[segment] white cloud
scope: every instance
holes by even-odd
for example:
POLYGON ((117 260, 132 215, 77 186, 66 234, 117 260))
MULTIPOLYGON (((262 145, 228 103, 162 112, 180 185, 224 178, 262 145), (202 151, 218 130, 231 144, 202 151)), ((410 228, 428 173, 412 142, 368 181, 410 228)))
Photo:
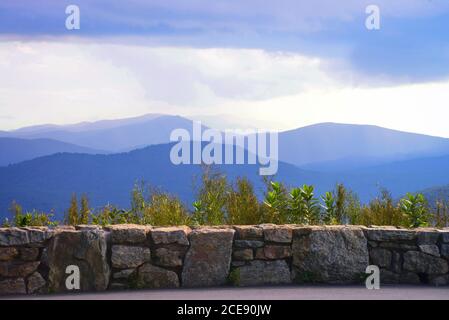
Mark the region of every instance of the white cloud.
POLYGON ((445 105, 449 98, 449 82, 381 87, 359 86, 361 79, 346 66, 334 67, 340 63, 291 53, 269 53, 262 50, 225 49, 157 48, 141 46, 82 43, 32 42, 2 42, 0 46, 0 130, 41 123, 69 123, 81 121, 132 116, 151 112, 210 117, 216 115, 233 115, 246 120, 251 127, 258 123, 266 127, 285 129, 325 121, 372 124, 409 131, 426 133, 449 137, 449 127, 445 124, 449 114, 445 105))

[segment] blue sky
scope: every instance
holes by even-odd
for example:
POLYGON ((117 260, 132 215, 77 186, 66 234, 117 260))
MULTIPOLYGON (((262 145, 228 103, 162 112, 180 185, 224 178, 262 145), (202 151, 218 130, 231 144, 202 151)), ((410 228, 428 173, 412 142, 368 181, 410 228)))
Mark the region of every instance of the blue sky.
POLYGON ((93 1, 31 1, 15 0, 0 2, 0 55, 3 59, 0 82, 0 129, 9 129, 38 122, 54 122, 61 123, 136 115, 142 113, 163 111, 188 115, 235 115, 278 128, 283 129, 324 121, 371 123, 410 131, 449 136, 449 131, 440 119, 448 114, 446 106, 449 77, 449 0, 353 0, 339 1, 327 0, 305 1, 207 0, 93 1), (78 4, 81 14, 81 29, 69 31, 65 27, 65 7, 70 4, 78 4), (380 7, 381 30, 370 31, 365 28, 365 8, 369 3, 380 7), (28 89, 29 100, 19 95, 20 89, 28 89), (427 111, 424 115, 418 102, 426 102, 427 111), (115 102, 107 101, 110 96, 115 102))

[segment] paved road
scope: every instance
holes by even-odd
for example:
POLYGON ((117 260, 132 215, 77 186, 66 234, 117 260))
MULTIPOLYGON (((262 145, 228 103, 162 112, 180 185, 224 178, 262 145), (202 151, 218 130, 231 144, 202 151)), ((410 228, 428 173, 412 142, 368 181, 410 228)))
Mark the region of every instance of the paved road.
POLYGON ((349 299, 364 300, 392 299, 407 300, 430 299, 445 300, 449 300, 449 287, 443 287, 391 286, 385 286, 378 290, 368 290, 363 287, 357 286, 289 286, 287 287, 268 287, 246 288, 225 288, 191 289, 149 290, 123 291, 115 292, 93 293, 48 295, 42 296, 10 297, 14 299, 50 299, 75 300, 79 299, 100 300, 110 299, 113 300, 124 300, 128 299, 145 300, 299 300, 329 300, 336 299, 345 300, 349 299))

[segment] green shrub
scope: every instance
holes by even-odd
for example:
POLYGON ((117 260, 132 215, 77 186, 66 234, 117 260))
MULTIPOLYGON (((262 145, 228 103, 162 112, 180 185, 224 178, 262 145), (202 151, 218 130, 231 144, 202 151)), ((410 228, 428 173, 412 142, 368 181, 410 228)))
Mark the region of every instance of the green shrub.
POLYGON ((203 174, 201 179, 202 183, 197 196, 197 201, 194 202, 194 212, 192 218, 193 223, 196 224, 220 225, 225 223, 226 214, 225 210, 228 197, 230 190, 226 177, 222 174, 214 172, 207 168, 203 174))
POLYGON ((13 202, 11 206, 10 210, 13 216, 13 224, 11 224, 7 218, 2 225, 11 227, 13 225, 17 227, 38 226, 52 226, 57 225, 57 222, 52 220, 54 214, 52 213, 39 212, 35 210, 31 212, 27 212, 23 213, 22 207, 17 203, 13 202))
POLYGON ((399 207, 395 205, 390 193, 386 189, 381 189, 380 197, 378 197, 370 202, 369 205, 361 207, 360 212, 358 216, 355 224, 366 225, 380 225, 403 226, 407 226, 407 221, 404 216, 399 207))
POLYGON ((400 202, 400 209, 404 214, 407 218, 408 222, 408 227, 412 228, 423 227, 428 226, 429 216, 427 206, 427 202, 423 194, 418 194, 414 195, 410 193, 407 193, 406 197, 402 198, 400 202))
POLYGON ((249 180, 245 178, 238 178, 234 187, 228 194, 225 206, 226 216, 226 220, 228 224, 240 224, 244 225, 261 223, 263 220, 263 213, 258 200, 254 192, 253 186, 249 180))
POLYGON ((264 202, 265 208, 263 218, 264 223, 274 223, 279 224, 286 223, 289 219, 289 203, 288 192, 286 188, 282 183, 270 181, 267 185, 268 185, 266 194, 264 202))

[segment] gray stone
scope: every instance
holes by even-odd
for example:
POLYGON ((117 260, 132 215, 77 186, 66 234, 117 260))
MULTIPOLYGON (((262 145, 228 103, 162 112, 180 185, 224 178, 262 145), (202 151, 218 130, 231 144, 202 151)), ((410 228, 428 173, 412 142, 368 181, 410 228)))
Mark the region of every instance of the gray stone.
POLYGON ((38 267, 40 263, 39 261, 31 262, 11 261, 8 261, 4 262, 0 262, 0 276, 7 277, 14 277, 19 278, 19 277, 23 278, 33 273, 38 267))
POLYGON ((264 246, 264 242, 263 241, 251 240, 235 240, 234 242, 234 246, 237 248, 259 248, 264 246))
POLYGON ((418 250, 418 246, 414 245, 415 244, 396 242, 383 242, 378 245, 382 248, 390 249, 394 250, 407 251, 416 251, 418 250))
POLYGON ((272 260, 283 259, 288 258, 292 256, 292 251, 290 246, 274 245, 268 245, 263 248, 257 249, 256 254, 256 259, 263 259, 272 260))
POLYGON ((428 254, 433 256, 440 257, 440 254, 439 249, 437 245, 419 245, 419 248, 421 252, 428 254))
POLYGON ((446 260, 426 254, 421 252, 413 251, 409 251, 404 254, 404 259, 403 268, 406 270, 417 273, 434 274, 443 274, 448 272, 449 270, 448 264, 446 260))
POLYGON ((437 230, 430 230, 428 231, 419 231, 418 233, 418 237, 417 239, 418 245, 429 245, 436 244, 440 236, 440 232, 437 230))
POLYGON ((380 267, 388 267, 391 265, 392 259, 392 254, 389 250, 381 248, 375 248, 370 250, 370 253, 371 263, 380 267))
POLYGON ((304 275, 313 275, 314 281, 321 282, 336 282, 343 283, 359 281, 361 275, 365 270, 369 263, 369 258, 367 241, 361 228, 357 227, 347 227, 341 228, 321 227, 313 230, 309 235, 294 239, 292 248, 293 252, 293 265, 296 276, 301 277, 304 275))
POLYGON ((167 267, 178 267, 182 266, 183 262, 183 259, 185 255, 185 251, 178 250, 174 248, 173 249, 165 248, 159 248, 155 250, 154 259, 155 257, 155 264, 160 266, 167 267))
POLYGON ((34 247, 32 248, 23 247, 21 248, 20 249, 20 257, 22 260, 29 261, 33 261, 38 259, 39 253, 39 249, 34 247))
POLYGON ((137 270, 135 269, 123 269, 125 270, 121 270, 118 272, 113 273, 113 279, 127 279, 137 270))
POLYGON ((442 244, 441 247, 441 256, 447 259, 449 258, 449 244, 442 244))
POLYGON ((449 285, 449 275, 440 275, 431 277, 430 276, 429 283, 435 286, 445 286, 449 285))
POLYGON ((16 228, 0 228, 0 246, 15 246, 29 244, 30 241, 28 235, 27 231, 22 229, 16 228))
POLYGON ((231 261, 232 247, 233 237, 235 232, 233 229, 205 228, 194 229, 190 235, 190 247, 185 258, 182 274, 182 284, 187 287, 204 286, 218 286, 226 283, 231 261))
POLYGON ((117 291, 121 290, 125 290, 129 288, 129 286, 127 284, 119 282, 111 282, 109 288, 111 290, 117 290, 117 291))
POLYGON ((77 230, 83 231, 90 230, 98 230, 102 229, 102 227, 98 225, 76 225, 75 228, 77 230))
POLYGON ((121 245, 113 245, 111 251, 112 251, 111 260, 113 269, 114 268, 122 269, 135 268, 151 260, 151 256, 150 249, 145 247, 140 247, 121 245))
POLYGON ((263 230, 261 227, 248 225, 249 226, 234 226, 233 228, 235 229, 236 233, 236 239, 241 240, 263 240, 263 230))
POLYGON ((38 293, 42 293, 46 285, 46 281, 45 280, 41 275, 40 273, 36 272, 27 278, 27 291, 29 294, 38 293))
POLYGON ((381 269, 380 272, 380 282, 383 284, 419 284, 420 282, 419 276, 416 274, 409 272, 398 274, 385 269, 381 269))
POLYGON ((449 229, 447 230, 441 231, 441 241, 444 243, 449 243, 449 229))
POLYGON ((140 225, 126 224, 120 225, 112 225, 107 227, 111 234, 112 243, 117 244, 135 244, 142 243, 146 242, 147 236, 148 227, 140 225))
POLYGON ((291 282, 291 277, 289 268, 287 264, 284 260, 266 261, 255 260, 234 270, 233 273, 235 276, 233 280, 235 285, 243 286, 264 285, 270 285, 287 284, 291 282))
POLYGON ((392 263, 391 268, 393 272, 400 273, 402 272, 402 257, 401 253, 397 252, 393 252, 392 255, 392 263))
POLYGON ((91 230, 79 231, 68 230, 58 232, 50 242, 48 249, 49 283, 50 292, 62 292, 66 291, 65 281, 67 277, 66 270, 67 266, 74 265, 78 267, 80 271, 80 291, 99 291, 106 290, 108 286, 110 274, 110 269, 107 260, 107 250, 106 233, 102 230, 91 230))
POLYGON ((28 232, 29 241, 31 245, 35 245, 42 246, 55 235, 55 231, 50 229, 47 227, 24 227, 26 228, 22 228, 28 232))
POLYGON ((365 233, 368 240, 375 241, 381 241, 385 242, 396 241, 411 241, 417 239, 417 233, 412 230, 402 229, 366 228, 365 233))
POLYGON ((142 266, 138 268, 137 281, 137 286, 140 288, 174 288, 179 287, 179 280, 178 276, 175 272, 171 271, 155 266, 154 266, 149 263, 147 263, 142 266))
POLYGON ((246 265, 246 262, 244 261, 232 261, 231 266, 234 267, 238 267, 246 265))
POLYGON ((182 227, 170 227, 156 228, 151 230, 150 235, 155 245, 162 244, 170 244, 189 245, 188 236, 192 230, 189 228, 184 226, 182 227))
POLYGON ((0 280, 0 295, 25 294, 26 294, 26 289, 25 282, 23 278, 19 278, 17 279, 10 279, 0 280))
POLYGON ((292 228, 291 228, 287 226, 267 225, 261 225, 262 228, 264 233, 264 238, 266 242, 287 243, 291 243, 292 241, 292 228))
POLYGON ((13 259, 18 255, 18 251, 16 248, 12 247, 0 247, 0 261, 8 261, 13 259))
POLYGON ((233 259, 236 260, 246 261, 253 260, 254 256, 253 255, 253 250, 251 249, 241 249, 239 250, 234 250, 233 253, 233 259))

